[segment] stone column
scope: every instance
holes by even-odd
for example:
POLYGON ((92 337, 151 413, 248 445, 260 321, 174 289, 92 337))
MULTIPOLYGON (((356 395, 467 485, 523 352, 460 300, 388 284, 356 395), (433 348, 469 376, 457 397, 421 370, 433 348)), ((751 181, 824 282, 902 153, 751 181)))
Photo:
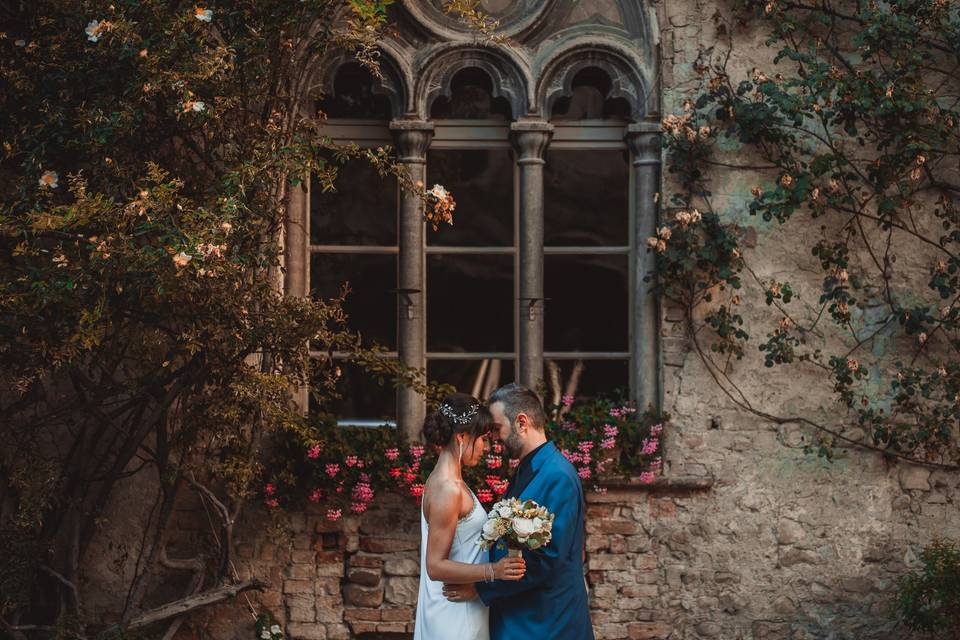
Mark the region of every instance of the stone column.
POLYGON ((543 378, 543 336, 544 308, 543 291, 544 269, 544 213, 543 180, 544 154, 552 136, 553 126, 545 121, 533 120, 522 120, 511 124, 512 139, 519 167, 519 267, 518 341, 517 350, 519 382, 534 389, 543 378))
MULTIPOLYGON (((284 264, 283 285, 285 295, 304 297, 310 294, 310 259, 309 246, 310 242, 309 223, 310 216, 309 205, 309 177, 298 185, 288 184, 284 230, 284 264)), ((301 412, 306 413, 309 405, 309 389, 305 386, 293 389, 294 402, 301 412)))
POLYGON ((660 371, 659 308, 658 299, 650 292, 655 284, 655 254, 647 251, 647 239, 655 234, 658 221, 658 193, 660 189, 661 137, 660 124, 655 122, 641 122, 628 125, 626 139, 632 154, 633 179, 635 188, 634 199, 635 212, 634 237, 634 314, 633 346, 634 362, 631 374, 636 404, 641 410, 651 403, 658 408, 662 405, 660 371), (650 281, 645 281, 646 276, 651 276, 650 281))
MULTIPOLYGON (((425 368, 425 317, 424 220, 423 203, 417 194, 402 190, 400 195, 398 287, 398 353, 400 360, 410 367, 425 368)), ((413 120, 394 120, 390 125, 398 149, 399 161, 406 169, 413 182, 423 184, 426 178, 426 153, 433 136, 433 123, 413 120)), ((425 400, 416 392, 407 388, 398 390, 398 427, 404 430, 412 441, 418 439, 425 415, 425 400)))

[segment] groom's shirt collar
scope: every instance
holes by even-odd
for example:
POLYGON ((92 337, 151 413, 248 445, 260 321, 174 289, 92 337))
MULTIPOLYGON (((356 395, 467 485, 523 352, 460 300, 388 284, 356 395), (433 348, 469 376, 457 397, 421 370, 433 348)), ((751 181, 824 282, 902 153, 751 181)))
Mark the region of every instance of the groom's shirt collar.
POLYGON ((549 443, 549 439, 531 451, 525 456, 521 459, 520 463, 520 467, 531 467, 533 460, 537 454, 542 449, 549 443))

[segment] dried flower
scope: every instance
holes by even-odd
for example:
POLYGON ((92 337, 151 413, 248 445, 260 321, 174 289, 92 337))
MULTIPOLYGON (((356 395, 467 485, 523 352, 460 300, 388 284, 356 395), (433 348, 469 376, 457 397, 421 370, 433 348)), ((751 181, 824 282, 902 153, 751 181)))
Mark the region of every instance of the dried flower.
POLYGON ((57 172, 48 170, 43 173, 39 179, 38 182, 40 186, 53 189, 58 187, 58 180, 59 178, 57 172))
POLYGON ((201 7, 196 7, 194 13, 194 17, 198 20, 204 22, 211 22, 213 15, 213 11, 209 9, 205 9, 201 7))

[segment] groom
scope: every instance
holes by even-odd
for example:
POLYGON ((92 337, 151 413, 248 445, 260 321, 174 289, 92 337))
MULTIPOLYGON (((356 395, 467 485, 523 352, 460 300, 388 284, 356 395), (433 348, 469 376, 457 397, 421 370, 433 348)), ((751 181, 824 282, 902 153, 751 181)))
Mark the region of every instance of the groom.
MULTIPOLYGON (((497 581, 470 585, 444 585, 444 594, 452 601, 470 600, 476 594, 490 609, 490 640, 590 640, 594 638, 583 575, 584 531, 585 505, 581 482, 574 467, 545 436, 546 417, 541 401, 533 391, 514 383, 500 388, 489 398, 490 410, 500 429, 500 436, 510 456, 521 460, 506 496, 534 500, 555 514, 551 542, 539 550, 523 552, 527 574, 518 582, 497 581)), ((507 553, 496 545, 490 551, 490 560, 494 563, 507 553)))

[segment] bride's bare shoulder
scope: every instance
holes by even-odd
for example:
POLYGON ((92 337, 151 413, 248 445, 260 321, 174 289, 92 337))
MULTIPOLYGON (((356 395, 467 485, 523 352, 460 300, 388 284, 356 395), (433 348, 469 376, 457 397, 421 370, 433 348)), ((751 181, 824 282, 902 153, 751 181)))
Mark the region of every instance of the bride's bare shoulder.
POLYGON ((452 514, 459 515, 461 498, 463 490, 462 482, 453 479, 438 477, 432 477, 427 480, 424 493, 424 512, 429 521, 433 516, 442 517, 448 517, 452 514))

